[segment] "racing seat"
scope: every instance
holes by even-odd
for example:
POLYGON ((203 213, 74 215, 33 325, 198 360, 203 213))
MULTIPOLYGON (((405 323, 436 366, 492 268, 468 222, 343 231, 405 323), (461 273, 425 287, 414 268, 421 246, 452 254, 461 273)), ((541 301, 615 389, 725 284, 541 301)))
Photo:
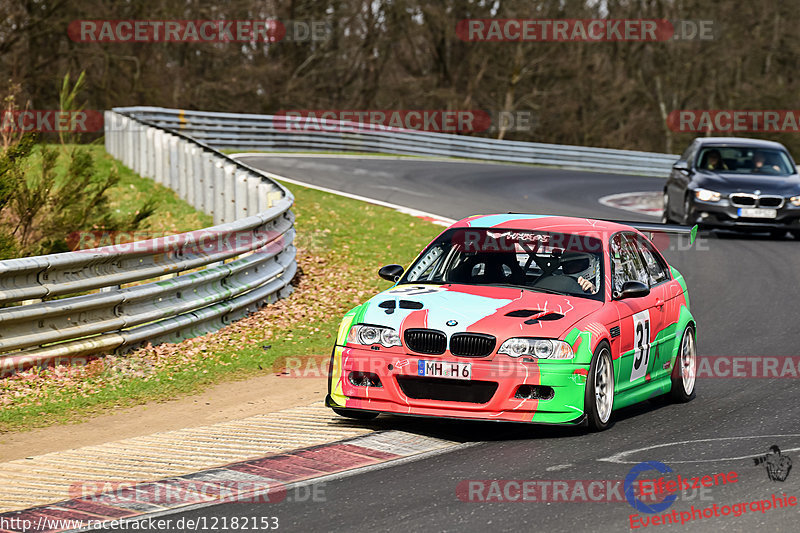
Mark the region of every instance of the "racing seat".
POLYGON ((590 260, 587 256, 580 254, 564 254, 560 260, 560 267, 562 274, 557 272, 541 277, 534 283, 534 287, 570 293, 582 293, 584 292, 574 275, 584 271, 590 266, 590 260))
POLYGON ((492 253, 480 253, 468 258, 448 275, 446 281, 453 283, 482 284, 500 283, 515 284, 525 284, 525 275, 516 258, 516 254, 491 252, 492 253))

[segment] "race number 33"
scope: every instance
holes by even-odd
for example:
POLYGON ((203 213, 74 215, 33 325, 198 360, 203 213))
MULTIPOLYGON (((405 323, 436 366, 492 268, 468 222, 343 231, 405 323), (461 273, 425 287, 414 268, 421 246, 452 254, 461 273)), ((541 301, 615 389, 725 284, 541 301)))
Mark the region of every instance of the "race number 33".
POLYGON ((634 335, 634 353, 630 381, 634 381, 644 376, 647 371, 650 355, 650 337, 651 325, 649 309, 640 312, 633 315, 634 335))

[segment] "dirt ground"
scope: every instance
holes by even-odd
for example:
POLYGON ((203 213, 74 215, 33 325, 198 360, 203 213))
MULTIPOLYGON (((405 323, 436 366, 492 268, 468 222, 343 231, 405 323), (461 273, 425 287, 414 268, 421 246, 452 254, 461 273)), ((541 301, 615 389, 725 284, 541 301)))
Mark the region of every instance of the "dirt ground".
POLYGON ((323 400, 327 391, 326 378, 295 378, 267 375, 246 380, 224 383, 212 387, 200 394, 169 401, 149 404, 122 409, 118 412, 99 416, 81 423, 53 426, 24 432, 0 435, 0 461, 14 460, 51 452, 70 449, 165 431, 205 425, 267 413, 323 400))

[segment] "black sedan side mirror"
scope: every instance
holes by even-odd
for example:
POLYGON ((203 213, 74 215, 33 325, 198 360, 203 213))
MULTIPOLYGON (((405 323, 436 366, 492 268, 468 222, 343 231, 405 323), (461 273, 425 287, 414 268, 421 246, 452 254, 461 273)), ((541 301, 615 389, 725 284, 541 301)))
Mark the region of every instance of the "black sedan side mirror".
POLYGON ((623 285, 621 294, 620 295, 620 299, 645 297, 645 296, 649 295, 650 291, 649 287, 640 281, 626 281, 623 285))
POLYGON ((392 264, 381 267, 378 273, 380 277, 386 280, 394 283, 398 281, 404 272, 404 268, 400 265, 395 264, 392 264))
POLYGON ((674 164, 672 168, 679 171, 688 172, 689 170, 688 162, 684 160, 679 160, 674 164))

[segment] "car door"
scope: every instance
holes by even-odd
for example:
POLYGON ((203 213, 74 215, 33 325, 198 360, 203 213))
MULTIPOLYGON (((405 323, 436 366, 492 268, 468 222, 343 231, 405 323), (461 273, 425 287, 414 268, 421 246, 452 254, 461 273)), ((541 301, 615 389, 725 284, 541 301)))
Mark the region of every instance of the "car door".
POLYGON ((613 304, 618 311, 620 333, 618 374, 616 382, 618 392, 623 392, 650 381, 649 373, 652 366, 651 355, 654 341, 662 321, 663 295, 660 290, 653 291, 645 297, 620 299, 622 288, 626 281, 639 281, 649 286, 649 276, 641 255, 637 247, 635 233, 620 232, 611 237, 609 249, 611 263, 613 304))
POLYGON ((647 272, 650 295, 655 297, 653 303, 654 308, 651 312, 651 317, 654 337, 651 348, 649 371, 652 380, 656 380, 669 377, 671 370, 670 366, 673 344, 676 334, 674 325, 677 321, 679 310, 673 302, 682 291, 679 283, 672 279, 667 263, 649 240, 641 236, 635 235, 635 244, 647 272))

